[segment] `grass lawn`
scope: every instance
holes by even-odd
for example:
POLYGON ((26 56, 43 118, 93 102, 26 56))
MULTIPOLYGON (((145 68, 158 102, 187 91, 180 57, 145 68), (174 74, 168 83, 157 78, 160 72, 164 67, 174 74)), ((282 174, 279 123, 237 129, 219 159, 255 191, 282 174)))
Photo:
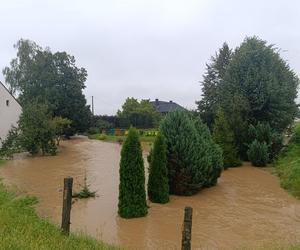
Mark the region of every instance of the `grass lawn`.
POLYGON ((296 144, 292 144, 287 147, 287 148, 279 157, 277 161, 274 164, 274 172, 279 176, 280 180, 281 186, 293 195, 299 199, 300 199, 300 146, 296 144))
POLYGON ((4 164, 6 161, 1 159, 0 160, 0 165, 4 164))
POLYGON ((0 249, 10 250, 37 249, 65 249, 118 249, 118 248, 107 245, 86 236, 72 234, 68 237, 63 235, 60 231, 58 227, 49 223, 49 222, 38 217, 33 207, 32 206, 37 202, 35 198, 23 197, 19 197, 15 194, 9 191, 0 182, 0 249))

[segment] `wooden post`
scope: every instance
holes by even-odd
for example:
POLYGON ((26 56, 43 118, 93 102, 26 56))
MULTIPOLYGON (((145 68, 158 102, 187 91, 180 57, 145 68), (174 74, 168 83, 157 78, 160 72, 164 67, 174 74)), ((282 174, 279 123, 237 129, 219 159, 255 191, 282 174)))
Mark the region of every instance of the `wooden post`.
POLYGON ((61 228, 64 233, 68 235, 70 230, 70 217, 72 201, 72 192, 73 178, 71 177, 66 177, 65 179, 64 177, 64 182, 63 199, 62 218, 61 228))
POLYGON ((192 223, 192 215, 193 209, 190 207, 185 207, 184 216, 184 221, 182 235, 182 250, 190 250, 191 248, 191 241, 192 223))

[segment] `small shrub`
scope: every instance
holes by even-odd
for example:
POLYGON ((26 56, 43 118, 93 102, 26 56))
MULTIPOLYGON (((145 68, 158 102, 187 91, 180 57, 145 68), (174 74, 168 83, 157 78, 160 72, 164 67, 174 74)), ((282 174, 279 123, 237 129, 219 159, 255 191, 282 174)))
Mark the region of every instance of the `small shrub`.
POLYGON ((269 158, 269 162, 273 160, 277 157, 279 153, 282 148, 282 136, 272 129, 268 123, 262 123, 258 122, 257 126, 250 125, 248 131, 248 138, 249 142, 254 142, 252 141, 256 140, 261 143, 265 142, 267 146, 268 150, 269 158))
POLYGON ((264 142, 259 142, 259 141, 255 139, 250 145, 248 151, 247 150, 248 157, 251 162, 254 166, 261 167, 266 166, 266 163, 267 165, 269 159, 268 148, 267 144, 264 142))
POLYGON ((87 198, 94 197, 96 196, 96 192, 94 191, 90 191, 89 187, 91 186, 88 184, 87 183, 87 178, 86 173, 85 171, 84 182, 84 183, 81 190, 79 192, 75 192, 72 196, 74 198, 82 199, 87 198))
POLYGON ((104 134, 100 134, 98 138, 100 140, 106 140, 107 138, 108 137, 104 134))
POLYGON ((148 193, 149 200, 155 203, 167 203, 169 200, 169 190, 168 177, 166 151, 167 150, 166 145, 165 139, 163 135, 159 133, 155 140, 153 149, 151 151, 148 157, 149 165, 148 193))
POLYGON ((18 128, 14 127, 12 127, 9 131, 7 137, 2 141, 2 145, 0 149, 0 159, 3 158, 12 158, 13 154, 18 153, 22 151, 22 148, 20 144, 20 132, 18 128))
POLYGON ((95 127, 92 127, 88 129, 88 134, 92 134, 91 135, 99 133, 100 129, 99 131, 99 128, 95 127))
POLYGON ((138 133, 135 128, 130 128, 128 135, 123 145, 121 152, 121 156, 119 174, 120 178, 119 191, 118 214, 124 218, 132 218, 145 216, 147 213, 146 195, 145 188, 145 182, 144 163, 142 155, 142 151, 139 139, 138 133))

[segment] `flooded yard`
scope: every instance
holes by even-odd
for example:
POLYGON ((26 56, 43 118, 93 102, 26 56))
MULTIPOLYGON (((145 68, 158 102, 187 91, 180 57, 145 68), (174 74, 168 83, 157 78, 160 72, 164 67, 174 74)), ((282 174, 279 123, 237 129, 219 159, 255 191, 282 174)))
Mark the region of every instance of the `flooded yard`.
POLYGON ((192 249, 229 249, 245 246, 251 247, 260 246, 270 246, 277 243, 284 244, 295 243, 300 237, 300 203, 280 188, 277 178, 264 170, 248 166, 226 170, 222 175, 217 186, 204 190, 191 197, 184 197, 172 196, 168 204, 162 205, 149 203, 150 207, 148 217, 128 220, 119 218, 117 214, 118 186, 119 176, 120 145, 82 138, 62 142, 61 151, 56 157, 31 157, 21 156, 17 159, 7 162, 0 170, 0 175, 5 183, 24 193, 38 197, 39 201, 37 208, 39 215, 59 225, 61 220, 63 178, 67 176, 74 176, 74 191, 79 191, 86 173, 90 189, 97 192, 98 197, 74 201, 71 216, 71 231, 81 231, 106 242, 123 246, 132 249, 180 249, 181 233, 184 206, 193 206, 192 249))

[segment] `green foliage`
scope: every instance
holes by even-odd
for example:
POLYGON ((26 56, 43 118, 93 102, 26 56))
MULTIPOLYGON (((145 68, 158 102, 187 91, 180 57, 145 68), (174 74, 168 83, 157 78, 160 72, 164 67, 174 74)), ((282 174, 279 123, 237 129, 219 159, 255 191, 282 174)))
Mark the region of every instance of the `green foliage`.
POLYGON ((300 146, 300 123, 296 123, 293 128, 292 133, 291 143, 292 143, 296 144, 300 146))
POLYGON ((7 191, 5 187, 0 183, 0 243, 0 249, 10 250, 23 249, 37 250, 42 249, 55 249, 59 250, 74 249, 88 249, 92 250, 101 249, 118 249, 120 248, 113 247, 86 236, 72 233, 67 237, 62 234, 60 229, 56 226, 51 224, 47 221, 39 218, 34 210, 33 206, 36 202, 36 199, 28 197, 19 197, 12 193, 7 191))
POLYGON ((220 83, 220 91, 219 100, 235 136, 235 141, 241 157, 246 158, 247 144, 252 142, 247 135, 249 124, 256 124, 259 122, 269 122, 271 128, 280 134, 292 123, 297 110, 295 100, 297 93, 298 79, 296 75, 290 68, 288 64, 281 58, 278 50, 264 41, 256 37, 245 38, 243 43, 236 49, 227 67, 223 79, 220 83))
POLYGON ((79 192, 75 192, 72 196, 73 198, 84 199, 92 197, 96 197, 96 192, 94 191, 90 191, 90 186, 87 182, 87 177, 85 172, 84 181, 84 183, 81 190, 79 192))
POLYGON ((99 133, 101 131, 96 127, 92 127, 90 128, 89 128, 87 132, 88 132, 89 135, 94 135, 99 133))
POLYGON ((20 132, 18 128, 14 127, 12 127, 9 131, 7 136, 2 142, 2 144, 0 150, 0 159, 3 158, 11 158, 15 152, 16 153, 17 153, 22 151, 22 147, 21 147, 19 138, 20 132))
POLYGON ((251 125, 249 126, 248 135, 249 141, 254 142, 252 141, 256 140, 261 143, 263 143, 264 142, 267 146, 268 150, 269 160, 272 161, 279 153, 282 147, 282 136, 273 129, 270 127, 269 123, 265 123, 257 122, 259 123, 255 126, 251 125))
POLYGON ((66 118, 72 121, 71 128, 67 131, 71 134, 85 131, 89 126, 91 119, 91 113, 86 103, 85 95, 82 92, 85 87, 85 83, 87 76, 87 71, 83 68, 78 68, 75 64, 75 58, 65 52, 58 52, 52 53, 49 48, 43 49, 32 41, 20 39, 14 47, 17 49, 17 58, 12 60, 9 67, 4 68, 3 73, 7 84, 12 92, 18 92, 20 101, 23 107, 28 102, 34 102, 47 105, 50 112, 53 117, 61 117, 66 118))
POLYGON ((217 110, 220 104, 219 97, 219 90, 220 84, 225 74, 227 65, 229 64, 232 54, 232 52, 226 42, 223 45, 215 55, 211 57, 211 62, 208 64, 206 64, 206 71, 203 77, 202 85, 202 99, 196 102, 198 106, 198 110, 203 121, 212 129, 217 110))
POLYGON ((128 135, 123 145, 121 153, 120 170, 119 196, 118 211, 119 215, 124 218, 132 218, 145 216, 147 213, 147 209, 145 187, 145 182, 144 163, 142 155, 142 151, 137 130, 131 127, 129 131, 128 135))
POLYGON ((274 165, 275 173, 279 176, 280 180, 281 186, 299 199, 300 199, 300 146, 299 144, 291 143, 287 148, 287 149, 280 154, 278 158, 274 163, 274 165))
POLYGON ((208 129, 199 119, 195 119, 185 111, 175 111, 168 114, 161 124, 160 131, 166 137, 167 151, 167 164, 168 168, 170 193, 180 195, 192 195, 204 187, 214 185, 222 170, 222 155, 220 149, 213 143, 208 129))
POLYGON ((154 142, 153 150, 151 150, 149 158, 148 157, 149 163, 149 169, 148 190, 148 194, 149 200, 155 203, 167 203, 169 200, 169 189, 168 178, 166 149, 167 150, 164 136, 160 132, 156 138, 154 142))
POLYGON ((209 187, 213 186, 217 184, 217 180, 220 176, 223 169, 223 155, 222 150, 212 139, 210 131, 206 125, 204 124, 199 116, 190 116, 193 121, 197 132, 199 137, 198 145, 199 161, 200 166, 206 166, 206 179, 203 187, 209 187))
POLYGON ((23 112, 20 118, 19 123, 19 127, 21 131, 20 140, 21 146, 26 150, 32 154, 37 154, 41 151, 43 155, 48 154, 55 155, 57 148, 55 144, 55 135, 56 129, 53 122, 50 114, 46 105, 31 103, 23 107, 23 112))
POLYGON ((248 151, 247 150, 248 157, 251 162, 254 166, 261 167, 266 166, 269 160, 268 146, 267 146, 266 142, 259 142, 259 141, 255 139, 250 145, 248 151))
POLYGON ((119 118, 121 127, 125 127, 133 126, 139 128, 150 128, 157 127, 159 122, 161 119, 161 115, 155 111, 154 107, 151 104, 148 100, 141 100, 140 103, 137 99, 133 98, 127 98, 125 102, 122 107, 122 111, 119 110, 117 113, 117 117, 119 118))
POLYGON ((226 169, 230 167, 235 167, 241 165, 241 162, 238 156, 237 150, 234 143, 234 135, 230 127, 222 109, 219 109, 217 112, 213 130, 213 137, 215 142, 222 148, 223 154, 223 163, 224 169, 226 169))
POLYGON ((60 141, 62 137, 62 136, 66 134, 68 129, 69 129, 72 122, 69 119, 61 117, 54 117, 52 120, 52 126, 54 127, 55 133, 56 144, 59 145, 60 141))

